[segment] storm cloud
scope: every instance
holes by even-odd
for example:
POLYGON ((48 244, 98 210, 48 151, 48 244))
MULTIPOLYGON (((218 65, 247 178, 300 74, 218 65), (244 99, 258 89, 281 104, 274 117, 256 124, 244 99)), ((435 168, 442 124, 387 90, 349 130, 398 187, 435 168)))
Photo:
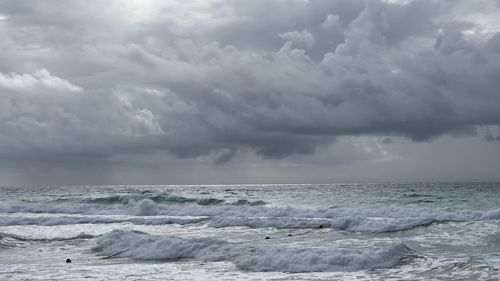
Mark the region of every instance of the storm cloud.
POLYGON ((477 135, 496 142, 499 136, 489 133, 500 125, 500 9, 498 0, 450 1, 318 0, 314 1, 274 0, 239 1, 233 0, 189 1, 17 1, 1 0, 0 8, 0 167, 51 165, 87 165, 91 163, 117 163, 132 155, 148 157, 164 153, 183 159, 207 156, 213 164, 225 164, 239 154, 250 153, 262 158, 279 159, 296 155, 312 154, 346 136, 403 137, 417 142, 428 141, 444 135, 454 136, 477 135))

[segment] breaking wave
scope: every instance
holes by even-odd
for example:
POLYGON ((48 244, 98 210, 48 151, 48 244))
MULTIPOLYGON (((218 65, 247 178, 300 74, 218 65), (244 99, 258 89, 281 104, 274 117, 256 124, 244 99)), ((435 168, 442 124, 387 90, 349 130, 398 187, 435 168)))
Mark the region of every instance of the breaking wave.
POLYGON ((91 198, 83 200, 84 203, 101 204, 122 204, 124 205, 137 202, 142 200, 147 199, 159 204, 163 203, 164 204, 172 203, 173 204, 192 203, 204 206, 215 205, 249 205, 253 206, 266 204, 266 202, 260 200, 252 201, 241 199, 235 202, 228 202, 224 200, 216 198, 193 198, 181 196, 165 194, 155 194, 141 193, 143 194, 129 195, 114 195, 105 197, 91 198))
MULTIPOLYGON (((64 202, 36 203, 20 203, 0 202, 0 212, 7 213, 23 212, 28 213, 48 213, 94 215, 115 215, 138 216, 133 219, 128 218, 121 220, 137 224, 187 224, 205 222, 211 227, 218 228, 236 226, 255 228, 268 228, 289 229, 316 228, 320 225, 341 230, 356 232, 379 233, 402 231, 418 227, 426 226, 436 223, 500 220, 500 209, 486 211, 472 210, 461 210, 445 208, 399 207, 395 206, 375 208, 338 208, 310 209, 287 207, 274 207, 257 203, 253 204, 242 200, 232 203, 206 205, 194 204, 165 204, 157 203, 149 198, 122 204, 107 204, 64 202), (181 218, 153 218, 147 220, 142 216, 165 216, 181 218)), ((76 223, 106 223, 121 222, 117 219, 101 218, 65 218, 67 224, 76 223)), ((38 222, 24 218, 24 222, 20 221, 19 224, 38 224, 55 225, 59 223, 56 219, 48 218, 38 222)), ((0 220, 0 225, 8 223, 0 220)))
POLYGON ((147 260, 167 260, 190 259, 212 262, 219 261, 226 261, 231 262, 241 269, 252 271, 272 271, 297 273, 302 272, 353 271, 358 270, 395 267, 401 264, 413 256, 414 252, 404 244, 398 243, 385 248, 364 250, 325 248, 321 249, 313 248, 265 247, 261 247, 245 244, 231 243, 209 238, 181 238, 173 236, 156 236, 134 231, 113 230, 113 231, 97 239, 97 245, 92 249, 100 255, 118 257, 124 257, 147 260))
POLYGON ((341 230, 357 232, 375 233, 392 232, 406 230, 422 226, 426 226, 436 222, 436 220, 421 218, 374 218, 352 217, 344 217, 336 219, 329 219, 319 218, 315 219, 303 218, 241 218, 219 217, 211 220, 208 226, 218 228, 236 226, 244 226, 252 228, 262 228, 271 227, 279 229, 301 229, 308 228, 329 227, 341 230))
POLYGON ((0 241, 5 240, 15 240, 23 242, 35 241, 42 242, 62 241, 66 241, 82 239, 91 239, 99 236, 84 233, 83 232, 73 237, 68 237, 46 238, 33 238, 21 236, 13 234, 5 233, 0 233, 0 241))
POLYGON ((97 217, 88 216, 76 217, 69 216, 55 217, 4 217, 0 216, 0 226, 27 225, 55 226, 58 225, 89 224, 101 224, 124 223, 131 223, 137 225, 159 225, 178 224, 183 225, 200 223, 206 221, 209 217, 196 217, 190 218, 170 217, 150 218, 134 217, 119 219, 121 218, 97 217))

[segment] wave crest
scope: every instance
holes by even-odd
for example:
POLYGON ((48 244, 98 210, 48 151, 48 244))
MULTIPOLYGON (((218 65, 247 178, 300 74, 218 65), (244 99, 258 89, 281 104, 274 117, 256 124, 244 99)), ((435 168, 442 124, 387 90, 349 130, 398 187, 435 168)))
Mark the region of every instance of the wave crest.
POLYGON ((24 217, 0 216, 0 226, 29 225, 55 226, 60 225, 87 224, 101 224, 124 223, 131 223, 137 225, 161 225, 176 224, 183 225, 200 223, 206 221, 208 217, 164 217, 144 218, 140 217, 116 218, 85 216, 72 216, 50 217, 44 217, 40 216, 32 217, 24 217))
POLYGON ((28 213, 54 213, 92 215, 118 215, 188 217, 205 217, 209 227, 219 228, 223 227, 240 226, 255 228, 297 229, 306 228, 316 228, 320 225, 341 230, 356 232, 379 233, 402 231, 438 223, 500 220, 500 209, 486 210, 464 210, 444 208, 424 208, 392 206, 388 207, 317 209, 308 209, 288 207, 275 207, 264 205, 260 203, 250 204, 251 201, 241 200, 234 203, 227 203, 220 205, 180 204, 159 204, 150 199, 143 199, 126 205, 116 204, 110 204, 106 205, 70 202, 22 203, 0 202, 0 212, 7 213, 23 212, 28 213))
POLYGON ((93 250, 101 255, 125 257, 148 260, 176 260, 185 258, 206 261, 228 261, 234 263, 238 268, 253 271, 305 272, 351 271, 380 268, 390 268, 398 265, 414 255, 413 251, 404 244, 400 243, 380 249, 372 249, 360 250, 327 248, 321 249, 311 248, 261 247, 238 243, 231 243, 209 238, 200 238, 190 239, 171 236, 156 236, 134 231, 113 230, 113 231, 99 238, 93 250))
POLYGON ((82 239, 91 239, 99 236, 82 232, 82 233, 72 237, 67 237, 45 238, 33 238, 7 233, 0 233, 0 241, 5 239, 6 240, 14 240, 23 242, 36 241, 41 242, 62 241, 66 241, 82 239))
POLYGON ((93 198, 83 200, 84 203, 99 204, 107 205, 118 204, 125 205, 133 203, 144 200, 149 200, 155 203, 160 204, 166 204, 170 203, 175 204, 191 203, 200 205, 204 206, 217 205, 248 205, 252 206, 263 205, 267 203, 261 200, 254 201, 250 201, 245 199, 241 199, 237 201, 232 203, 218 198, 194 198, 174 195, 164 194, 156 194, 142 193, 140 194, 114 195, 110 196, 93 198))

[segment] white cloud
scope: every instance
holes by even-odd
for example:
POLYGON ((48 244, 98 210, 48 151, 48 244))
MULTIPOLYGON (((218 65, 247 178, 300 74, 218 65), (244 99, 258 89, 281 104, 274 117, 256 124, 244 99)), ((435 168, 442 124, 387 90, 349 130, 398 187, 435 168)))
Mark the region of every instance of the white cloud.
POLYGON ((41 89, 59 92, 77 92, 82 91, 81 87, 74 85, 67 81, 56 76, 51 75, 46 69, 42 69, 32 74, 16 74, 18 73, 5 74, 0 72, 0 88, 16 91, 23 92, 39 91, 41 89))
POLYGON ((306 30, 301 30, 303 31, 295 31, 287 32, 279 34, 280 37, 285 40, 292 42, 296 47, 301 48, 309 48, 313 47, 314 43, 314 37, 311 33, 306 30))

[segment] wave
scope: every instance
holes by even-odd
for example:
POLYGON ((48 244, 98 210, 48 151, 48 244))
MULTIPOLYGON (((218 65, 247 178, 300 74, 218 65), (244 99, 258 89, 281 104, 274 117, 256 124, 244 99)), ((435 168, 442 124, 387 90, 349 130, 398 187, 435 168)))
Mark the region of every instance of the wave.
POLYGON ((442 261, 434 266, 433 263, 429 264, 429 268, 426 273, 431 274, 441 280, 497 280, 500 273, 500 269, 497 263, 491 263, 482 259, 478 259, 470 256, 468 259, 460 261, 461 260, 449 261, 442 261), (482 273, 480 278, 478 278, 478 272, 482 273))
POLYGON ((346 217, 335 219, 325 219, 319 218, 315 219, 303 218, 252 218, 218 217, 210 220, 208 226, 216 228, 242 226, 253 228, 266 228, 270 227, 280 229, 298 229, 331 227, 336 229, 354 232, 375 233, 395 232, 414 228, 422 226, 426 226, 439 221, 423 218, 372 218, 350 217, 346 217))
POLYGON ((22 242, 28 242, 32 241, 41 242, 64 241, 76 240, 83 239, 90 239, 98 237, 98 235, 93 235, 82 232, 82 233, 72 237, 67 237, 45 238, 34 238, 26 237, 18 235, 6 233, 0 233, 0 241, 5 240, 14 240, 22 242))
MULTIPOLYGON (((86 202, 72 202, 68 200, 62 200, 50 202, 0 202, 0 213, 48 213, 98 215, 127 215, 150 216, 158 215, 183 216, 190 216, 191 212, 195 216, 209 216, 230 214, 235 215, 239 214, 243 216, 246 211, 251 210, 250 212, 265 213, 270 212, 276 214, 282 212, 277 208, 266 208, 263 201, 257 201, 239 200, 233 203, 215 204, 160 204, 148 198, 137 201, 131 200, 126 204, 102 204, 86 202)), ((209 202, 216 202, 211 199, 205 199, 209 202)), ((109 198, 105 199, 101 200, 115 200, 109 198)))
POLYGON ((0 216, 0 226, 27 225, 53 226, 60 225, 89 224, 98 224, 131 223, 137 225, 165 225, 174 224, 185 225, 202 223, 207 222, 208 227, 216 228, 233 227, 240 226, 254 228, 298 229, 317 228, 324 228, 329 227, 341 230, 360 232, 378 233, 399 231, 427 225, 434 223, 434 220, 426 219, 415 219, 401 218, 397 219, 385 218, 347 218, 331 219, 317 218, 263 217, 165 217, 148 217, 112 218, 87 216, 37 217, 13 217, 9 216, 5 217, 0 216))
POLYGON ((118 218, 94 217, 89 216, 77 217, 70 216, 54 217, 22 217, 0 216, 0 226, 29 225, 54 226, 61 225, 86 224, 101 224, 124 223, 131 223, 137 225, 159 225, 178 224, 183 225, 200 223, 206 221, 209 217, 200 217, 186 218, 172 217, 150 218, 135 217, 122 219, 118 218))
POLYGON ((244 199, 240 199, 233 203, 231 203, 231 205, 240 206, 246 205, 253 206, 265 205, 267 204, 266 202, 261 200, 251 201, 244 199))
POLYGON ((125 205, 147 199, 159 204, 164 203, 182 204, 183 203, 193 203, 204 206, 213 205, 252 205, 250 206, 264 205, 267 203, 261 200, 254 201, 250 201, 245 199, 241 199, 235 202, 228 202, 224 200, 217 198, 193 198, 181 196, 165 194, 154 194, 142 193, 140 194, 114 195, 105 197, 91 198, 82 200, 84 203, 101 204, 121 204, 125 205))
MULTIPOLYGON (((344 208, 322 209, 310 209, 287 207, 283 208, 264 205, 237 204, 211 205, 187 204, 159 204, 150 199, 144 199, 137 202, 131 202, 125 205, 119 204, 109 204, 109 205, 68 202, 50 203, 18 203, 0 202, 0 212, 9 213, 21 212, 38 213, 50 213, 96 215, 111 215, 205 217, 209 227, 218 227, 241 226, 256 228, 262 228, 266 227, 295 229, 300 228, 315 228, 320 225, 346 231, 376 233, 402 231, 435 223, 500 220, 500 209, 484 211, 476 210, 457 210, 446 208, 389 207, 369 208, 344 208)), ((172 223, 184 224, 180 220, 172 223)), ((197 223, 202 221, 196 220, 188 223, 197 223)), ((167 218, 164 224, 169 223, 167 218)), ((104 219, 102 223, 107 223, 104 219)))
POLYGON ((389 268, 397 266, 414 256, 414 252, 404 244, 400 243, 380 249, 371 249, 361 250, 326 248, 322 249, 314 248, 295 248, 271 246, 261 247, 238 243, 231 243, 220 240, 208 238, 181 238, 173 236, 157 236, 134 231, 113 230, 113 231, 99 238, 92 250, 101 255, 107 256, 124 257, 146 260, 167 260, 190 259, 212 262, 221 261, 231 262, 241 269, 252 271, 267 271, 290 272, 294 273, 305 272, 350 271, 381 268, 389 268))
POLYGON ((408 198, 425 197, 433 197, 435 196, 430 194, 414 193, 404 193, 400 196, 403 198, 408 198))

